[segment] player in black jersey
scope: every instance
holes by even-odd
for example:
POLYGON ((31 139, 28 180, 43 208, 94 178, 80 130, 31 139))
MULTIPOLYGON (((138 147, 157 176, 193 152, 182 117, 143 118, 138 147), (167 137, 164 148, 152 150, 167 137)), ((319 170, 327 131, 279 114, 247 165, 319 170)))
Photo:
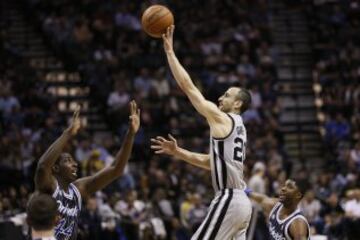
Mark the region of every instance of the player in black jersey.
POLYGON ((310 240, 310 230, 308 222, 301 212, 297 207, 305 192, 306 188, 292 180, 288 179, 280 191, 279 198, 271 198, 265 195, 248 191, 249 197, 260 204, 265 212, 269 217, 269 226, 270 240, 310 240))
POLYGON ((55 240, 54 233, 54 229, 58 221, 59 216, 56 201, 49 194, 39 194, 34 194, 30 199, 27 206, 27 220, 26 218, 28 224, 31 229, 31 240, 55 240))
POLYGON ((112 165, 106 167, 92 176, 88 176, 83 178, 77 179, 78 166, 76 162, 70 154, 62 151, 71 138, 76 135, 80 128, 79 109, 75 111, 71 124, 63 133, 48 149, 42 156, 38 163, 35 176, 35 185, 36 191, 51 194, 56 200, 58 205, 58 209, 61 217, 59 222, 55 229, 55 235, 57 240, 75 240, 77 235, 77 222, 80 214, 82 198, 87 198, 97 191, 103 188, 122 175, 123 171, 131 153, 135 135, 139 128, 140 124, 140 111, 137 107, 136 102, 132 101, 130 104, 130 114, 129 127, 125 138, 121 148, 117 154, 112 165))

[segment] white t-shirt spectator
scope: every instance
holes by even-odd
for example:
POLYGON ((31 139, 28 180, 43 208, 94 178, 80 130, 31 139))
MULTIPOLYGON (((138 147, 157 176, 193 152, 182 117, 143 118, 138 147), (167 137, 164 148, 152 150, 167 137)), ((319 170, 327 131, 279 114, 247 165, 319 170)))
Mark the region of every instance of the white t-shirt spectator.
POLYGON ((10 114, 13 108, 16 107, 20 107, 20 104, 18 100, 15 96, 9 96, 7 97, 1 97, 0 100, 0 112, 2 112, 6 114, 10 114))
POLYGON ((169 83, 166 78, 163 78, 159 80, 155 80, 151 82, 152 86, 156 91, 159 96, 161 97, 169 95, 170 91, 170 88, 169 83))
POLYGON ((347 216, 348 214, 355 217, 359 219, 360 217, 360 201, 353 199, 354 200, 350 200, 345 203, 345 212, 347 216))
POLYGON ((304 199, 300 202, 300 207, 303 213, 308 220, 310 222, 314 221, 319 215, 319 214, 321 207, 320 201, 316 199, 314 199, 310 202, 309 202, 304 199))
POLYGON ((113 109, 118 109, 124 107, 129 102, 130 96, 125 92, 113 91, 109 96, 107 102, 108 106, 113 109))

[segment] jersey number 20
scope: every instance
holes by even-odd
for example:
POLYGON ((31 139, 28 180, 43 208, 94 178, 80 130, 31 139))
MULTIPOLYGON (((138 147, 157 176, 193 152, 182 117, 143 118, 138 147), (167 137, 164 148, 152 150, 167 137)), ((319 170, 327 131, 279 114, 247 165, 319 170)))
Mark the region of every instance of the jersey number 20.
POLYGON ((236 139, 235 137, 234 143, 235 143, 233 159, 236 161, 243 162, 243 161, 245 158, 245 144, 242 138, 237 137, 236 139))

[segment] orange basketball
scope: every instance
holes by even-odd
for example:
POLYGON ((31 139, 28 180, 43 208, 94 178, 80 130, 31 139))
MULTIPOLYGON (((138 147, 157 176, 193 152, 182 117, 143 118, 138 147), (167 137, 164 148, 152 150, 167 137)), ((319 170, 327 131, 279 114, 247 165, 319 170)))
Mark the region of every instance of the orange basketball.
POLYGON ((160 38, 162 34, 166 32, 166 29, 174 23, 174 18, 172 12, 166 7, 162 5, 152 5, 145 10, 142 16, 142 26, 144 31, 151 36, 156 38, 160 38))

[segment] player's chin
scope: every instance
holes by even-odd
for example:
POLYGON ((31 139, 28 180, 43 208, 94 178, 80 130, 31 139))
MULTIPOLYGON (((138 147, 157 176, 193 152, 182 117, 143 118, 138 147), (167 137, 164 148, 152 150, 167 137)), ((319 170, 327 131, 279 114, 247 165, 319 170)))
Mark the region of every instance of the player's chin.
POLYGON ((68 176, 71 181, 75 181, 78 177, 77 173, 70 173, 69 176, 68 176))
POLYGON ((284 203, 286 199, 286 197, 284 195, 280 195, 279 198, 279 202, 284 203))

